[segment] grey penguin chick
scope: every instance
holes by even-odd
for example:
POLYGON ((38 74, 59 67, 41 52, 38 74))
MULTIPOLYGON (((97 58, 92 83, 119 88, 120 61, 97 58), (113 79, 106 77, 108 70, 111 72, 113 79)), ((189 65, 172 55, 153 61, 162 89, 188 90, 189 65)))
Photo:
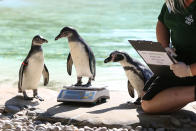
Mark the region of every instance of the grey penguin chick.
POLYGON ((36 98, 40 100, 40 101, 44 101, 43 100, 38 94, 37 90, 39 82, 40 82, 41 76, 43 74, 44 81, 44 85, 47 85, 49 81, 49 73, 47 68, 45 64, 44 63, 44 56, 43 51, 41 45, 44 43, 48 43, 48 41, 42 37, 38 35, 37 35, 33 38, 31 48, 27 56, 23 62, 22 63, 19 72, 18 93, 23 93, 23 95, 25 100, 32 100, 34 96, 34 98, 36 98), (27 90, 33 90, 33 97, 29 97, 27 96, 26 91, 27 90))
POLYGON ((115 51, 111 53, 109 57, 104 60, 104 63, 113 62, 119 62, 122 66, 123 67, 125 72, 128 79, 128 91, 131 97, 134 98, 134 89, 135 89, 138 95, 138 99, 133 103, 139 105, 140 105, 141 97, 144 93, 144 91, 143 91, 145 83, 150 79, 153 74, 151 70, 149 68, 142 64, 138 61, 130 57, 126 52, 115 51))
POLYGON ((68 38, 68 43, 70 50, 70 52, 67 59, 67 71, 70 76, 72 72, 72 65, 74 64, 76 70, 77 76, 77 84, 76 82, 75 86, 91 86, 91 80, 93 80, 95 79, 96 71, 96 63, 94 55, 91 49, 87 44, 82 38, 76 30, 70 27, 65 27, 59 32, 61 33, 57 36, 56 36, 55 40, 57 40, 61 38, 66 37, 68 38), (89 79, 87 83, 88 84, 82 85, 82 77, 88 77, 89 79))

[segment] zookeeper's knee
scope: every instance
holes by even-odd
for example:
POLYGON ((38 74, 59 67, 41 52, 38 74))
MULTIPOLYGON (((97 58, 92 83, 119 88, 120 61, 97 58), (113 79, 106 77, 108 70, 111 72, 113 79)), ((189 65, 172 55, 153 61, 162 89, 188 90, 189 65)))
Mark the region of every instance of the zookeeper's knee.
POLYGON ((148 113, 152 113, 153 109, 152 108, 151 101, 149 100, 142 100, 141 105, 142 108, 144 112, 148 113))

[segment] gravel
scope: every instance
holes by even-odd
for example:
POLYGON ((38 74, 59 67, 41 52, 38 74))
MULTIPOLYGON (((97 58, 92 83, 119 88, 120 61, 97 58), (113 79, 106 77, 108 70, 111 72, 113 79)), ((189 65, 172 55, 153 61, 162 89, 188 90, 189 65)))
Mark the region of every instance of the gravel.
MULTIPOLYGON (((79 127, 72 125, 63 125, 61 122, 53 123, 39 121, 32 119, 31 115, 35 116, 36 112, 32 112, 32 111, 27 110, 25 111, 21 111, 17 113, 12 116, 8 116, 5 114, 1 114, 0 121, 0 131, 2 130, 3 131, 134 131, 131 129, 132 130, 125 128, 114 128, 110 129, 106 127, 88 127, 90 126, 79 127)), ((140 126, 139 126, 135 129, 136 131, 139 129, 144 129, 140 126)))
MULTIPOLYGON (((39 113, 36 112, 36 109, 27 109, 18 111, 18 108, 12 107, 14 106, 9 106, 9 111, 11 111, 6 113, 8 114, 2 113, 0 113, 0 131, 165 131, 169 129, 161 128, 156 128, 158 129, 151 127, 144 127, 140 125, 133 127, 132 126, 126 127, 116 128, 98 127, 90 127, 88 126, 80 127, 72 125, 66 125, 59 122, 54 123, 44 122, 36 120, 36 118, 39 113), (9 113, 13 113, 14 111, 14 114, 11 114, 9 113), (15 111, 12 110, 16 109, 15 111)), ((183 119, 185 120, 179 120, 174 118, 170 118, 172 119, 170 120, 172 124, 179 127, 181 124, 181 122, 184 123, 187 128, 190 126, 196 126, 196 123, 191 121, 189 118, 183 119)))

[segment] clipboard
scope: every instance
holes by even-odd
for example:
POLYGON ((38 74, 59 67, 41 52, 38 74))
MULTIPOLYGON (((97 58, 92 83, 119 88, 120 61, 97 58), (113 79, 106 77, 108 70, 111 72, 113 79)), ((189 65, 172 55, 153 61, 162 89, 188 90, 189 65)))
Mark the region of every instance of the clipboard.
POLYGON ((154 74, 157 75, 161 76, 164 75, 173 74, 173 71, 170 70, 170 65, 175 63, 175 59, 169 55, 161 45, 159 42, 146 41, 142 40, 129 40, 129 42, 137 52, 142 58, 149 67, 154 74))

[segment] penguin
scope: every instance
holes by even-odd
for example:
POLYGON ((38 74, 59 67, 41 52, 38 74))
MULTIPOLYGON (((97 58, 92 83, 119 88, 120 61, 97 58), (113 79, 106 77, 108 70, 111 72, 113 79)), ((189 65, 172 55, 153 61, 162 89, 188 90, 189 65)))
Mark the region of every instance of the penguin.
POLYGON ((27 56, 22 63, 19 71, 19 75, 18 90, 19 93, 23 93, 24 99, 27 100, 31 100, 34 98, 38 99, 41 101, 45 100, 39 96, 38 95, 37 88, 40 81, 41 75, 43 75, 44 81, 44 86, 46 86, 48 84, 49 80, 49 73, 47 68, 45 64, 44 63, 44 57, 42 47, 41 47, 43 43, 48 43, 48 41, 41 36, 39 35, 37 35, 33 37, 31 48, 27 56), (32 89, 33 91, 33 97, 28 97, 26 93, 26 90, 30 90, 32 89))
POLYGON ((56 36, 55 40, 57 40, 61 38, 66 37, 68 38, 68 43, 70 50, 70 52, 67 59, 67 71, 70 76, 72 72, 72 65, 74 64, 76 70, 77 76, 77 84, 76 82, 75 86, 84 86, 88 87, 91 86, 91 81, 94 80, 95 80, 96 70, 96 62, 95 57, 92 50, 91 49, 88 45, 82 38, 76 30, 70 27, 64 27, 60 32, 58 36, 56 36), (87 83, 84 85, 82 85, 82 77, 87 77, 89 78, 87 83))
POLYGON ((145 83, 151 78, 153 74, 151 70, 147 67, 138 61, 130 57, 126 52, 114 51, 110 54, 110 56, 104 60, 104 63, 113 62, 119 62, 122 66, 125 72, 128 79, 128 90, 129 94, 133 99, 134 97, 134 89, 135 89, 138 95, 138 97, 134 104, 138 105, 142 104, 140 103, 142 95, 143 97, 144 91, 143 91, 145 83))

